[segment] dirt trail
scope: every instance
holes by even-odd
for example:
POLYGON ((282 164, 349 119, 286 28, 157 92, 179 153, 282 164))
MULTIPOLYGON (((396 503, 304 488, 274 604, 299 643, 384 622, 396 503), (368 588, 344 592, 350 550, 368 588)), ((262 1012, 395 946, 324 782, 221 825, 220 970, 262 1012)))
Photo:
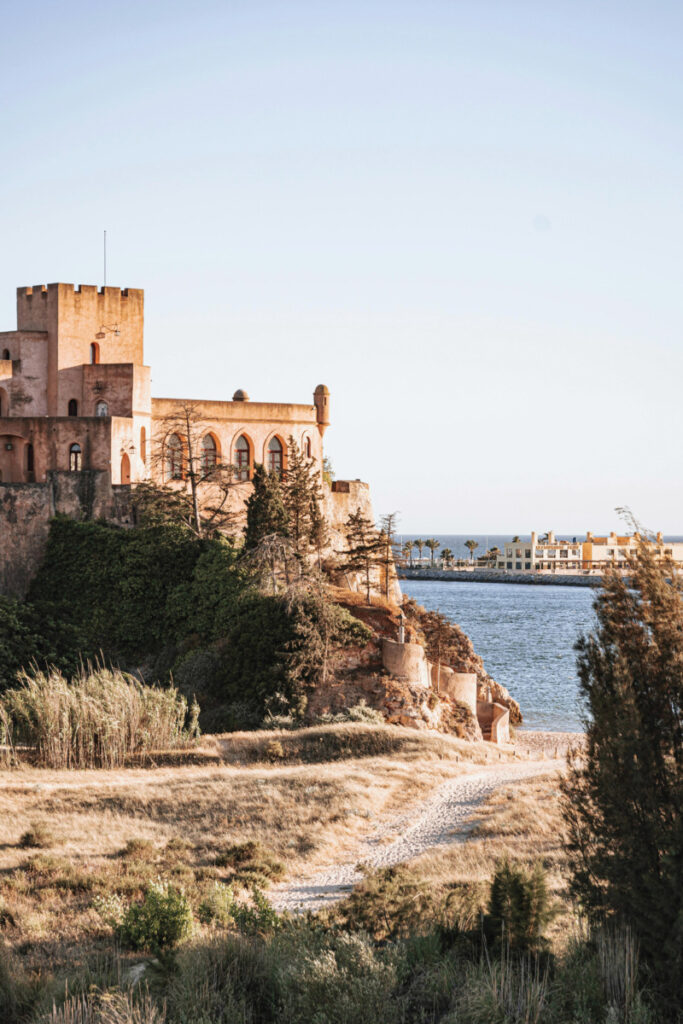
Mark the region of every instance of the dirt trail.
POLYGON ((496 788, 507 784, 560 770, 565 766, 561 760, 538 760, 493 765, 465 774, 441 784, 430 797, 411 809, 409 813, 377 828, 374 833, 359 843, 352 860, 334 864, 309 876, 304 876, 276 886, 268 894, 276 909, 297 912, 319 909, 328 903, 343 898, 362 877, 357 865, 362 864, 375 868, 389 867, 413 858, 439 845, 465 841, 474 826, 473 813, 496 788))

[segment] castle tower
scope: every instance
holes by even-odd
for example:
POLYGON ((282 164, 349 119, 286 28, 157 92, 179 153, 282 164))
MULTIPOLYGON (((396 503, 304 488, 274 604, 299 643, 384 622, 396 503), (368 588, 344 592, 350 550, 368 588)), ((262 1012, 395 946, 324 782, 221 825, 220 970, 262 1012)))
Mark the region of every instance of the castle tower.
POLYGON ((330 422, 330 390, 323 384, 317 386, 314 392, 314 404, 316 408, 318 430, 322 437, 326 429, 330 422))

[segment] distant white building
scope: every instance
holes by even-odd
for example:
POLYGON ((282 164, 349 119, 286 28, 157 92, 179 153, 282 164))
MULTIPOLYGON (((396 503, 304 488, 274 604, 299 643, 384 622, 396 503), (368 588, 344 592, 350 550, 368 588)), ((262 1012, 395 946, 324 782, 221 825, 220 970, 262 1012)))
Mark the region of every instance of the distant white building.
MULTIPOLYGON (((505 544, 503 552, 498 555, 496 569, 515 571, 542 571, 546 572, 603 570, 608 567, 628 569, 630 560, 636 555, 638 542, 641 538, 639 534, 622 536, 614 534, 595 536, 588 531, 585 539, 556 540, 555 533, 551 531, 539 538, 537 532, 532 532, 530 541, 511 541, 505 544)), ((658 533, 652 543, 660 559, 673 561, 677 565, 683 565, 683 542, 663 542, 662 534, 658 533)))

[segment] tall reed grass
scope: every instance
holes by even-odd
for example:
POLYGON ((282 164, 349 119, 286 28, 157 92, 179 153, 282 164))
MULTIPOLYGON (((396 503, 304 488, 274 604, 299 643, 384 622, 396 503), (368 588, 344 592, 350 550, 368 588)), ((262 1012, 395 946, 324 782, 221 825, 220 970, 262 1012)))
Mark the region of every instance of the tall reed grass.
POLYGON ((113 768, 123 765, 130 756, 188 746, 198 734, 198 708, 195 702, 189 710, 186 699, 173 687, 163 689, 144 685, 133 677, 115 669, 87 666, 82 669, 80 675, 68 682, 57 669, 20 674, 18 688, 6 691, 0 698, 0 723, 16 745, 23 744, 33 749, 40 765, 57 769, 98 767, 113 768))

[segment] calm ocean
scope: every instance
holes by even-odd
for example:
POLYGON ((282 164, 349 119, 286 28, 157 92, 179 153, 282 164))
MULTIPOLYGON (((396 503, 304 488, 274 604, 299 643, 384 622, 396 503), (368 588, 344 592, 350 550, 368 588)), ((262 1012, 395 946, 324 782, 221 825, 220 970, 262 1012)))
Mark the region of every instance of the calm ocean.
MULTIPOLYGON (((402 590, 430 610, 438 610, 460 626, 470 638, 490 675, 506 687, 520 704, 526 728, 555 731, 582 729, 574 646, 579 635, 592 627, 594 620, 592 606, 595 594, 590 588, 461 582, 402 580, 402 590)), ((500 546, 513 535, 464 535, 436 535, 437 540, 461 557, 467 557, 464 541, 471 538, 479 542, 481 552, 494 545, 500 546)), ((678 536, 668 536, 667 540, 683 540, 678 536)), ((432 535, 419 534, 423 539, 432 535)))

